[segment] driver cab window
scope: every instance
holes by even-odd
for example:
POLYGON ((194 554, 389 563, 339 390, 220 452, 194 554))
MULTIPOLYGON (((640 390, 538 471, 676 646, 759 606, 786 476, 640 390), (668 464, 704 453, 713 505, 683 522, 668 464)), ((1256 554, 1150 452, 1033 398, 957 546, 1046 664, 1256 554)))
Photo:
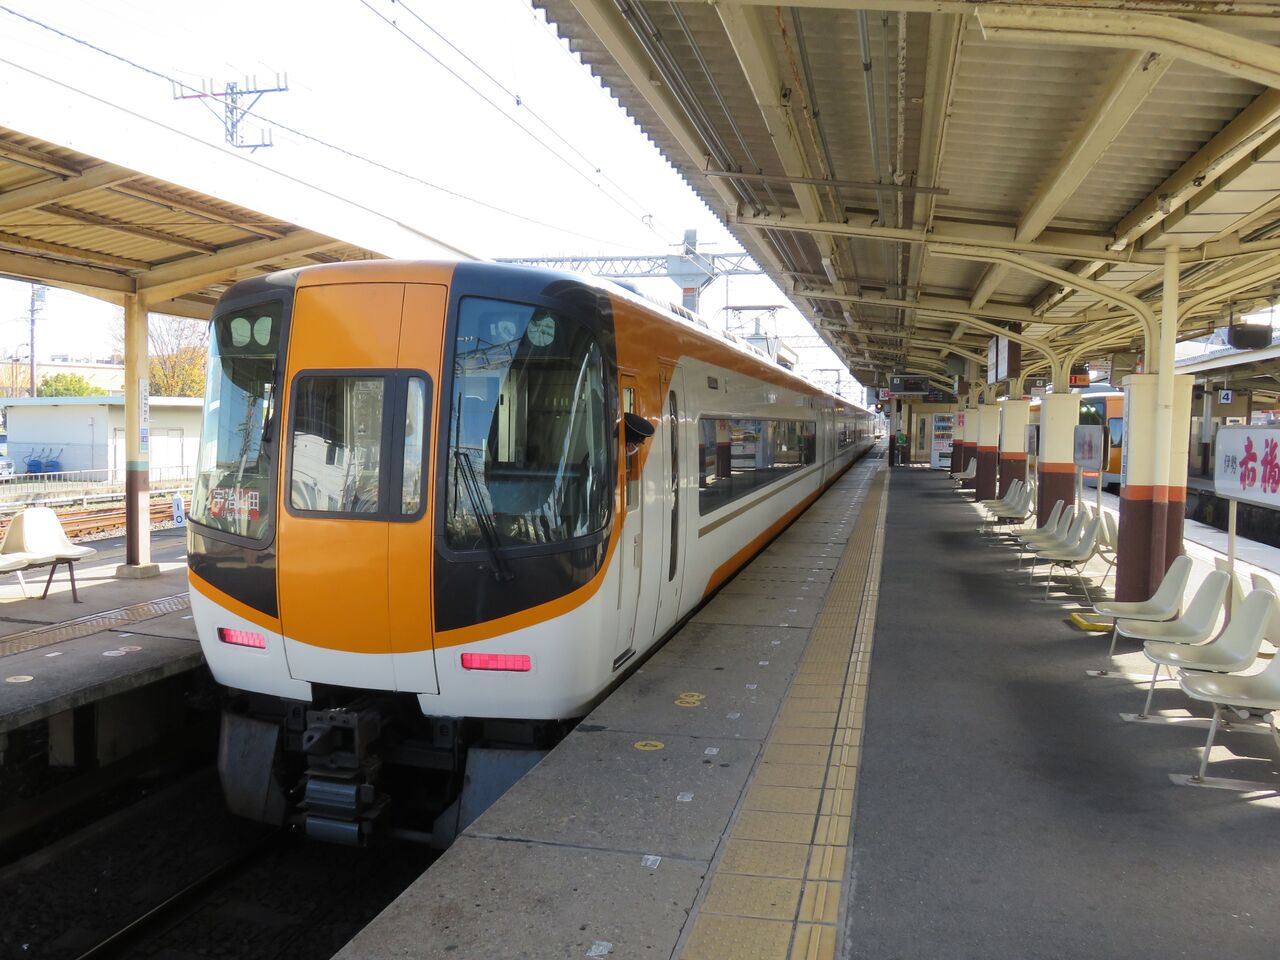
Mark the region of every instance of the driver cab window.
POLYGON ((290 506, 296 510, 326 513, 377 514, 381 508, 383 467, 383 430, 385 383, 384 377, 350 376, 306 376, 298 378, 294 392, 290 479, 290 506))

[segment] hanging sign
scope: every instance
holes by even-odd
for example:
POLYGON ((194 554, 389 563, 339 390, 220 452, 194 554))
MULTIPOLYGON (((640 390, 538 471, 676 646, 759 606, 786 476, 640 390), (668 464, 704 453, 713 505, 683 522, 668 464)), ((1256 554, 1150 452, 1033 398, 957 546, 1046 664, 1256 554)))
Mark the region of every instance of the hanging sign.
POLYGON ((1280 427, 1219 426, 1215 439, 1215 492, 1218 496, 1273 508, 1280 508, 1280 427))
POLYGON ((1103 430, 1101 425, 1079 425, 1074 428, 1074 452, 1073 463, 1084 470, 1098 471, 1102 467, 1104 452, 1103 430))

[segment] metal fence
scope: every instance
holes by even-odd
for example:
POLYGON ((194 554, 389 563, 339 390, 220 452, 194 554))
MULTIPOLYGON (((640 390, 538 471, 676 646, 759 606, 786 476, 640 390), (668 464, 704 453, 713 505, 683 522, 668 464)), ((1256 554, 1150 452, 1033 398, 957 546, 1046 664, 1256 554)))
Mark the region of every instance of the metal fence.
MULTIPOLYGON (((87 503, 122 499, 125 493, 124 470, 109 468, 63 471, 52 473, 23 473, 0 478, 0 511, 9 511, 31 504, 47 504, 87 503)), ((194 468, 190 466, 151 467, 150 484, 153 494, 180 492, 189 493, 193 486, 194 468)))

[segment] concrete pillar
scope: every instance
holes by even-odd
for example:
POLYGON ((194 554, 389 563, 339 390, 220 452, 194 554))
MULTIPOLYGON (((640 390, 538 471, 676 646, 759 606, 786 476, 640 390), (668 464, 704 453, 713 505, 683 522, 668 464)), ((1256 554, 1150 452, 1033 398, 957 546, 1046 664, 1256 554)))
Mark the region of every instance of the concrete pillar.
POLYGON ((978 463, 975 481, 975 498, 979 500, 995 498, 998 465, 1000 417, 1000 407, 994 403, 988 403, 979 407, 977 412, 978 428, 976 441, 975 454, 978 463))
POLYGON ((1062 500, 1067 507, 1075 503, 1076 469, 1074 462, 1074 431, 1079 422, 1079 394, 1065 393, 1050 393, 1042 398, 1037 473, 1038 486, 1037 505, 1038 522, 1042 525, 1057 500, 1062 500))
POLYGON ((1000 428, 997 496, 1004 497, 1014 480, 1027 481, 1026 427, 1029 422, 1030 402, 1026 400, 1012 399, 999 402, 1000 418, 1000 428))
POLYGON ((1190 419, 1194 376, 1184 375, 1173 376, 1173 434, 1169 448, 1168 483, 1160 483, 1155 436, 1157 424, 1158 375, 1132 375, 1125 378, 1125 468, 1120 500, 1116 598, 1120 600, 1146 600, 1154 593, 1173 559, 1182 552, 1182 537, 1185 508, 1190 419))
POLYGON ((148 360, 148 316, 145 302, 139 295, 126 295, 124 308, 125 318, 124 344, 125 354, 125 429, 126 451, 125 491, 126 513, 126 563, 117 567, 116 576, 137 578, 159 575, 158 565, 151 562, 150 545, 149 490, 148 360))

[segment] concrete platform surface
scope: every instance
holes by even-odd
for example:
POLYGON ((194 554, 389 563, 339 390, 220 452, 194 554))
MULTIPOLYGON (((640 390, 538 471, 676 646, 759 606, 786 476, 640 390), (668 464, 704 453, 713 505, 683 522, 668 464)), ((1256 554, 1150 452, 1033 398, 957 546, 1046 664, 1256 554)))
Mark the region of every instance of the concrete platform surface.
POLYGON ((847 661, 823 661, 821 616, 853 592, 832 578, 868 488, 884 463, 874 458, 856 466, 804 515, 808 521, 798 536, 770 547, 472 826, 442 858, 337 955, 342 960, 401 957, 552 958, 645 958, 683 956, 693 960, 787 956, 792 945, 834 943, 838 881, 844 869, 851 790, 841 791, 837 777, 852 778, 843 740, 834 747, 847 661))
MULTIPOLYGON (((1131 682, 1087 677, 1104 659, 1110 635, 1082 633, 1067 624, 1061 611, 1027 602, 1040 591, 1009 582, 1010 551, 981 545, 973 531, 974 511, 947 491, 946 476, 919 470, 894 470, 853 843, 853 893, 844 930, 845 956, 859 960, 894 958, 1149 958, 1271 955, 1280 939, 1280 919, 1272 900, 1280 880, 1280 816, 1275 793, 1256 795, 1174 786, 1168 775, 1195 772, 1205 731, 1125 723, 1118 715, 1140 710, 1145 690, 1131 682)), ((1280 783, 1275 748, 1269 737, 1230 734, 1213 757, 1210 775, 1280 783)), ((1190 703, 1171 683, 1156 692, 1156 709, 1181 712, 1190 703)), ((1128 662, 1143 657, 1121 645, 1128 662)))
POLYGON ((112 575, 124 546, 110 542, 76 574, 83 603, 73 604, 66 576, 61 570, 48 599, 9 597, 0 601, 0 734, 198 667, 203 663, 186 595, 185 537, 178 532, 156 534, 155 557, 165 571, 158 577, 141 580, 119 580, 112 575))

